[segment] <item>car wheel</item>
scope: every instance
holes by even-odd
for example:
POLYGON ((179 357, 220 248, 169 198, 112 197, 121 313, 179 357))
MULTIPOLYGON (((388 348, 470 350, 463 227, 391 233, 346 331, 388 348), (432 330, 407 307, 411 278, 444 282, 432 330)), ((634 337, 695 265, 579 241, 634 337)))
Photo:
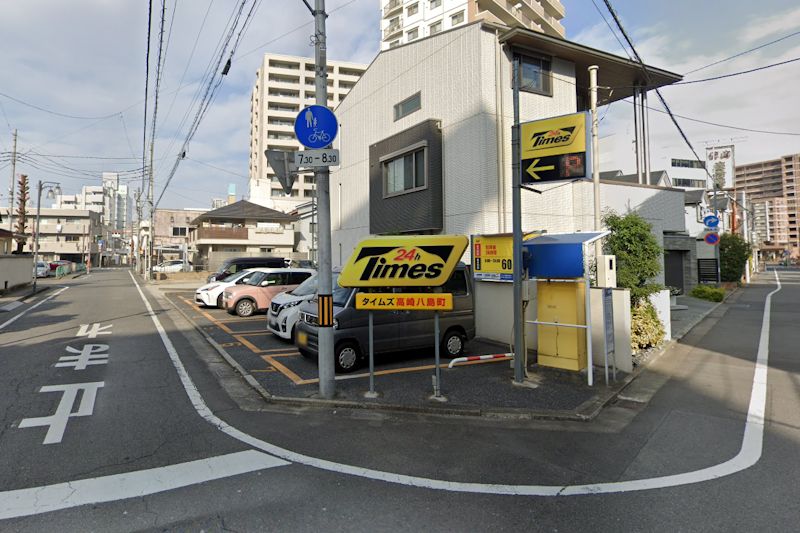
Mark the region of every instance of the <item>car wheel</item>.
POLYGON ((242 299, 236 304, 235 309, 237 315, 243 317, 247 317, 252 316, 255 312, 255 305, 251 300, 247 299, 242 299))
POLYGON ((351 342, 343 342, 336 347, 335 352, 335 366, 337 371, 344 373, 350 373, 358 367, 360 356, 357 346, 351 342))
POLYGON ((450 330, 444 336, 441 347, 444 357, 451 358, 461 357, 464 351, 465 339, 463 335, 458 330, 450 330))
POLYGON ((216 307, 222 309, 223 307, 223 303, 222 299, 223 295, 221 294, 219 294, 217 299, 216 302, 216 307))

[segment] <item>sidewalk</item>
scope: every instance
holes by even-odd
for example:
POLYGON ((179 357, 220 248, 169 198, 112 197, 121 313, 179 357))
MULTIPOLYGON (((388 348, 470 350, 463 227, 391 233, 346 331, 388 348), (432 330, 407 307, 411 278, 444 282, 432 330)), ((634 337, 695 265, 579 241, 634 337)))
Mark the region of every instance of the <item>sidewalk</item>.
MULTIPOLYGON (((602 368, 595 367, 593 388, 586 384, 586 374, 562 371, 530 364, 528 368, 529 377, 522 386, 513 384, 513 370, 508 360, 462 365, 447 370, 448 359, 442 359, 442 393, 448 400, 443 402, 432 399, 433 353, 423 350, 376 357, 375 389, 380 395, 376 398, 365 398, 363 394, 369 390, 368 369, 363 368, 353 374, 336 375, 336 399, 325 400, 318 397, 317 362, 300 356, 295 346, 266 333, 264 315, 244 319, 232 317, 221 310, 196 307, 193 301, 193 286, 184 282, 165 282, 148 284, 151 291, 162 294, 250 384, 269 401, 286 405, 311 405, 332 407, 378 409, 451 415, 502 417, 522 419, 540 418, 570 420, 591 420, 648 367, 645 363, 630 374, 618 373, 617 380, 606 386, 602 368)), ((688 297, 681 302, 688 309, 672 311, 673 339, 666 342, 657 353, 668 353, 676 342, 719 305, 688 297)), ((505 353, 509 348, 477 339, 468 342, 468 355, 505 353)))
MULTIPOLYGON (((23 305, 23 301, 33 296, 34 296, 32 284, 30 284, 13 289, 0 296, 0 312, 8 312, 23 305)), ((51 288, 47 285, 38 284, 36 294, 38 294, 51 288)))

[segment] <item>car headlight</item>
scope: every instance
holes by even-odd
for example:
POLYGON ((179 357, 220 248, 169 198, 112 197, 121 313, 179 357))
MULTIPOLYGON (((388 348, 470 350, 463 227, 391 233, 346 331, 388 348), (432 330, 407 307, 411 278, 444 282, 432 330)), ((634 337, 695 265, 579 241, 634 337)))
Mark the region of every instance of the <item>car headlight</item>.
POLYGON ((217 287, 218 285, 216 284, 214 285, 212 285, 206 288, 201 288, 200 291, 203 292, 208 291, 217 287))
POLYGON ((338 329, 338 324, 339 326, 338 319, 334 319, 333 322, 333 327, 334 329, 338 329))
POLYGON ((293 301, 282 304, 279 308, 279 312, 289 308, 294 307, 302 303, 302 300, 296 300, 298 301, 293 301))

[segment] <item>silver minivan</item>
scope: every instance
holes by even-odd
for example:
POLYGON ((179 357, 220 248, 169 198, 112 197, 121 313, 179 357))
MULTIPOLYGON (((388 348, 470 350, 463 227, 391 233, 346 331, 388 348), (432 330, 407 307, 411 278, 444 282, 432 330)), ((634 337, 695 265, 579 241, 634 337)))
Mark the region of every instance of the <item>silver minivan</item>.
MULTIPOLYGON (((358 368, 368 358, 368 311, 354 309, 357 289, 336 287, 333 292, 334 314, 334 359, 337 372, 350 372, 358 368)), ((373 315, 373 336, 375 354, 429 348, 433 348, 434 326, 434 311, 375 311, 373 315)), ((467 341, 475 337, 474 306, 472 287, 468 267, 460 263, 445 285, 435 291, 453 294, 453 311, 440 313, 440 339, 442 357, 451 358, 462 356, 467 341)), ((317 335, 317 303, 316 299, 300 305, 300 320, 296 326, 295 343, 302 355, 316 359, 318 350, 317 335)), ((421 292, 417 287, 402 291, 394 288, 395 292, 421 292)))

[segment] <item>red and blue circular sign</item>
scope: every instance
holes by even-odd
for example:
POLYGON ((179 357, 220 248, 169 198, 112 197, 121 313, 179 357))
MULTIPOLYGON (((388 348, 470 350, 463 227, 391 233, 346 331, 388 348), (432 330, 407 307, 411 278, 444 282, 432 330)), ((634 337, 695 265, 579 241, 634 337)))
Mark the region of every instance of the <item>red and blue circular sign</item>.
POLYGON ((719 243, 720 237, 718 233, 714 232, 709 232, 704 236, 704 240, 706 244, 713 245, 718 245, 719 243))

